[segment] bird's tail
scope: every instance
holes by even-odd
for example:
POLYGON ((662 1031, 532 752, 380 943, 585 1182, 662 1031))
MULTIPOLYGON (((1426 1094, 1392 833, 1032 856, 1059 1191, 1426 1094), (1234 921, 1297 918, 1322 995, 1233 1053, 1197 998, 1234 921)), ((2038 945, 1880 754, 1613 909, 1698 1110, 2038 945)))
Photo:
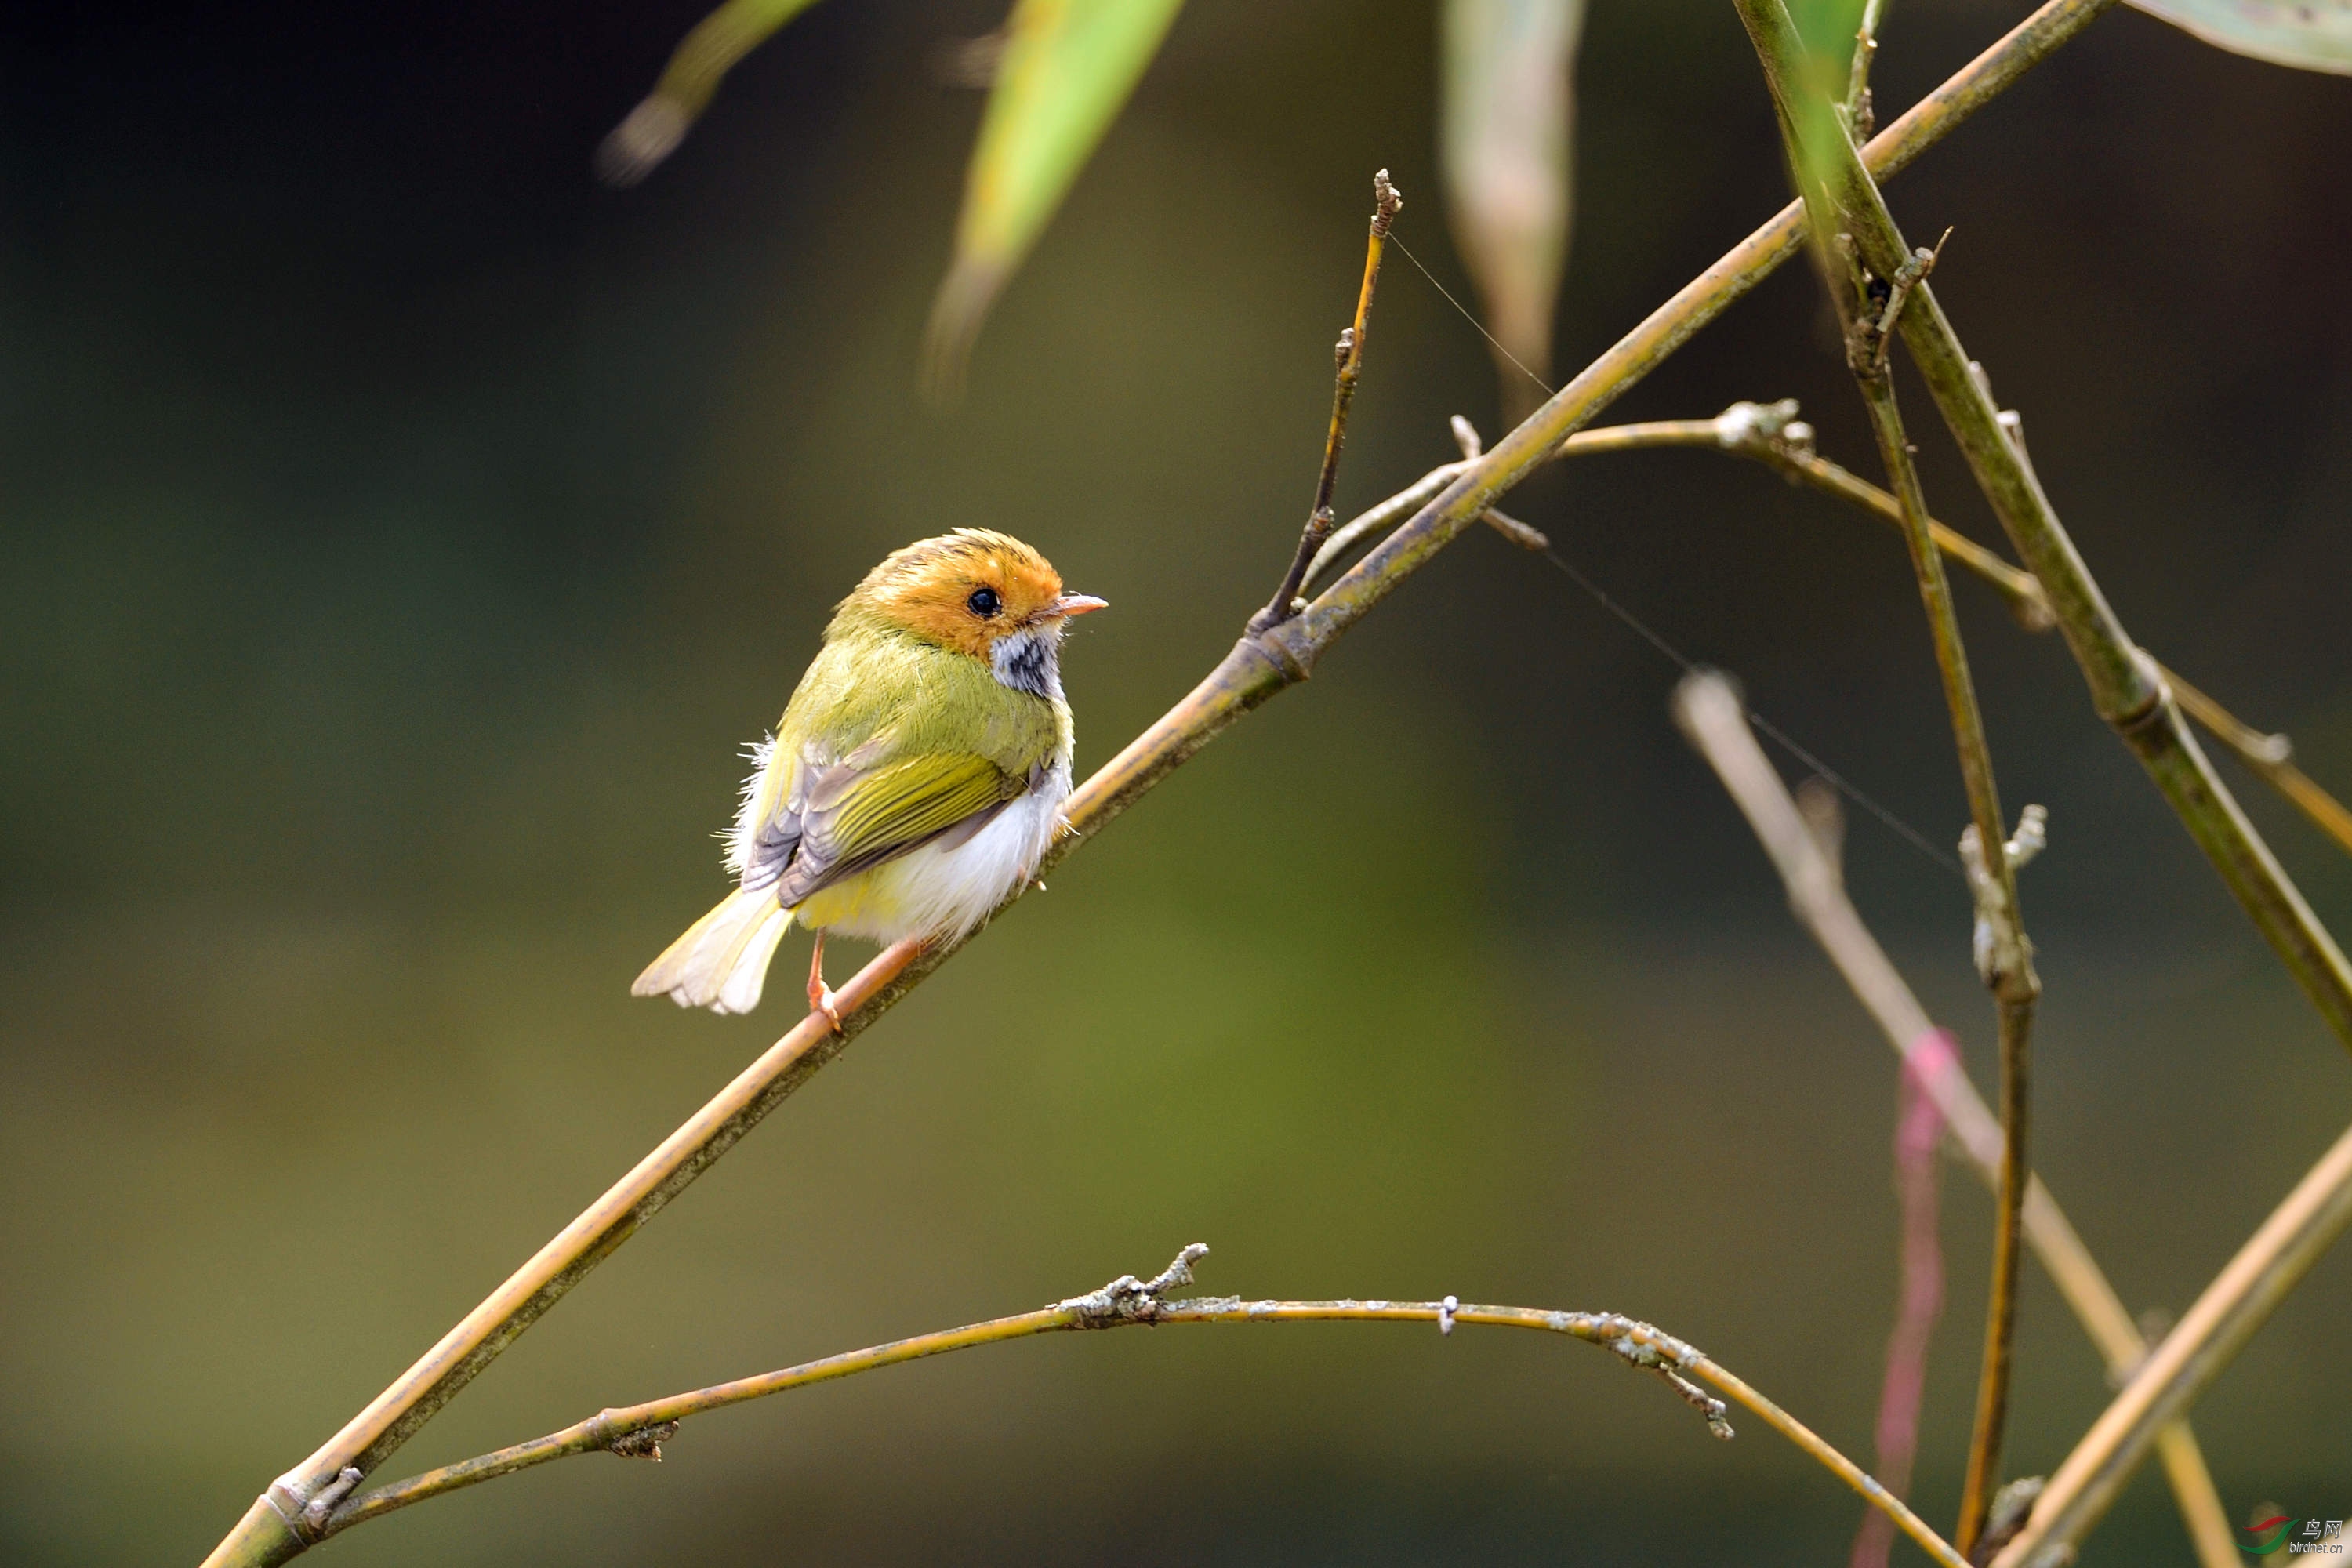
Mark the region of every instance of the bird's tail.
POLYGON ((758 890, 738 889, 718 904, 677 938, 634 983, 631 994, 641 996, 667 994, 681 1007, 705 1006, 721 1014, 746 1014, 758 1005, 772 954, 792 921, 792 911, 780 907, 773 887, 758 890))

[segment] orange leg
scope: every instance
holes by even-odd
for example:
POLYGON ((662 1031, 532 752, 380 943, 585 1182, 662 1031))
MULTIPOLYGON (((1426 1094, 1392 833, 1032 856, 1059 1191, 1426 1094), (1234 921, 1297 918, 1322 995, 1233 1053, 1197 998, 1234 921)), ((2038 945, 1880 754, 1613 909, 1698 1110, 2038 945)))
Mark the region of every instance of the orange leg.
POLYGON ((843 1024, 837 1006, 837 995, 825 984, 823 975, 823 960, 825 934, 820 930, 814 933, 811 967, 807 988, 807 996, 812 1009, 825 1016, 835 1033, 842 1033, 843 1024))

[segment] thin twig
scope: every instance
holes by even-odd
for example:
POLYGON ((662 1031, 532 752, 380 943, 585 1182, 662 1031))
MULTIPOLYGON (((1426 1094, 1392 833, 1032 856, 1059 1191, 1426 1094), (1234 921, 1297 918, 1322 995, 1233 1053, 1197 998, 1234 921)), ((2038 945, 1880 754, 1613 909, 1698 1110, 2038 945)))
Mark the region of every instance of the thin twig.
POLYGON ((2352 812, 2292 763, 2293 746, 2288 735, 2263 732, 2242 723, 2214 700, 2167 667, 2159 666, 2160 675, 2184 712, 2226 745, 2246 766, 2274 787, 2339 846, 2352 853, 2352 812))
MULTIPOLYGON (((1904 296, 1927 268, 1922 264, 1907 285, 1899 278, 1891 289, 1885 315, 1870 329, 1875 346, 1855 357, 1855 374, 1896 496, 1943 681, 1973 821, 1960 846, 1976 896, 1979 968, 1996 998, 2003 1141, 1984 1347, 1956 1542, 1965 1553, 1973 1548, 1989 1517, 2006 1425, 2020 1276, 2020 1229, 2028 1165, 2032 1029, 2041 988, 2018 900, 2014 873, 2022 859, 2005 829, 1989 746, 1962 637, 1884 354, 1888 327, 1897 319, 1904 296)), ((1744 16, 1762 8, 1752 0, 1744 16)), ((1927 251, 1910 259, 1927 264, 1927 251)))
POLYGON ((1937 251, 1906 251, 1893 267, 1866 268, 1852 237, 1877 195, 1853 155, 1845 122, 1833 114, 1817 117, 1801 98, 1803 47, 1780 0, 1738 0, 1738 8, 1773 96, 1789 164, 1808 210, 1829 292, 1843 325, 1848 363, 1864 404, 1899 511, 1942 682, 1972 821, 1961 847, 1975 894, 1978 968, 1995 997, 1999 1028, 2003 1145, 1983 1356, 1955 1542, 1968 1553, 1984 1531, 1995 1489, 2009 1401, 2020 1268, 2020 1227, 2028 1164, 2032 1029, 2041 988, 2017 896, 2014 856, 1963 638, 1887 362, 1888 344, 1907 303, 1934 268, 1937 251), (1811 172, 1832 169, 1826 182, 1811 172))
MULTIPOLYGON (((1812 935, 1895 1049, 1916 1074, 1953 1133, 1956 1146, 1988 1186, 1997 1189, 2003 1150, 1999 1124, 1954 1058, 1940 1049, 1943 1037, 1855 910, 1838 874, 1747 724, 1743 700, 1727 677, 1711 672, 1685 679, 1677 689, 1673 708, 1678 723, 1710 763, 1749 823, 1785 883, 1793 913, 1812 935)), ((2023 1207, 2024 1235, 2119 1384, 2130 1377, 2147 1357, 2148 1342, 2038 1175, 2027 1182, 2023 1207)), ((2235 1549, 2226 1516, 2195 1438, 2184 1420, 2166 1427, 2159 1437, 2171 1486, 2202 1563, 2212 1568, 2234 1568, 2235 1549)))
POLYGON ((2074 1560, 2075 1546, 2112 1503, 2159 1431, 2187 1410, 2352 1221, 2352 1131, 2347 1131, 2268 1217, 2168 1334, 2050 1479, 2021 1533, 1996 1557, 1994 1568, 2060 1568, 2074 1560))
MULTIPOLYGON (((1812 427, 1801 420, 1794 398, 1770 404, 1738 403, 1712 419, 1655 421, 1582 430, 1561 444, 1560 458, 1676 447, 1716 449, 1756 459, 1788 478, 1853 503, 1898 529, 1904 527, 1900 504, 1894 495, 1819 455, 1812 447, 1812 427)), ((2347 852, 2352 854, 2352 812, 2294 763, 2291 739, 2247 725, 2167 665, 2157 666, 2183 711, 2299 809, 2313 825, 2347 852)), ((1939 521, 1930 521, 1930 531, 1942 553, 2000 592, 2019 625, 2036 633, 2055 626, 2055 616, 2037 578, 1939 521)))
POLYGON ((1318 545, 1300 585, 1300 592, 1311 592, 1346 552, 1366 536, 1410 517, 1470 467, 1468 459, 1435 467, 1412 485, 1366 510, 1336 530, 1318 545))
MULTIPOLYGON (((1567 444, 1563 455, 1577 455, 1590 437, 1621 437, 1608 447, 1595 442, 1591 450, 1623 450, 1655 445, 1708 447, 1755 459, 1788 478, 1859 506, 1902 531, 1906 525, 1896 496, 1822 457, 1812 447, 1812 427, 1800 419, 1794 398, 1766 405, 1745 402, 1733 405, 1712 420, 1675 421, 1585 431, 1567 444), (1654 430, 1655 437, 1624 438, 1654 430)), ((2056 625, 2038 580, 1948 525, 1930 518, 1928 530, 1939 552, 2000 591, 2020 626, 2038 633, 2056 625)))
POLYGON ((1874 119, 1874 100, 1869 84, 1870 71, 1879 47, 1877 36, 1882 12, 1882 0, 1865 0, 1858 26, 1846 92, 1839 109, 1850 135, 1865 142, 1873 132, 1874 119))
POLYGON ((1649 1324, 1614 1313, 1563 1311, 1444 1301, 1331 1300, 1242 1300, 1237 1298, 1171 1299, 1167 1292, 1193 1283, 1192 1268, 1209 1249, 1197 1242, 1186 1247, 1161 1274, 1146 1282, 1130 1275, 1035 1311, 929 1333, 600 1414, 556 1433, 422 1474, 353 1498, 329 1515, 322 1534, 331 1535, 411 1504, 572 1455, 607 1451, 658 1459, 660 1448, 689 1417, 804 1386, 953 1351, 1047 1333, 1179 1323, 1271 1323, 1313 1321, 1393 1321, 1510 1327, 1562 1334, 1606 1348, 1631 1366, 1654 1373, 1699 1411, 1715 1436, 1731 1437, 1725 1403, 1695 1387, 1693 1378, 1711 1382, 1873 1503, 1946 1568, 1968 1568, 1963 1559, 1893 1494, 1770 1400, 1690 1344, 1649 1324))
MULTIPOLYGON (((1483 442, 1465 418, 1456 415, 1452 421, 1453 431, 1465 454, 1462 461, 1438 466, 1407 489, 1367 510, 1331 533, 1318 548, 1307 570, 1300 592, 1311 592, 1344 555, 1363 538, 1409 516, 1483 454, 1483 442)), ((1484 510, 1480 519, 1515 545, 1534 552, 1549 549, 1550 541, 1539 531, 1491 507, 1484 510)))
POLYGON ((1357 306, 1350 326, 1341 331, 1335 349, 1335 377, 1332 411, 1313 505, 1292 562, 1272 600, 1248 624, 1248 634, 1257 636, 1296 614, 1295 601, 1323 543, 1331 535, 1335 522, 1331 503, 1353 397, 1360 379, 1374 296, 1391 227, 1404 201, 1383 167, 1374 176, 1375 208, 1370 222, 1366 258, 1357 306))
MULTIPOLYGON (((957 950, 901 943, 883 952, 840 992, 841 1027, 813 1013, 505 1282, 325 1445, 270 1485, 205 1560, 205 1568, 255 1568, 289 1561, 309 1546, 306 1509, 349 1468, 370 1472, 551 1306, 796 1088, 957 950)), ((1801 207, 1792 202, 1620 340, 1297 616, 1257 637, 1246 637, 1187 696, 1089 780, 1065 806, 1073 831, 1048 855, 1044 872, 1243 715, 1305 677, 1319 655, 1565 439, 1786 261, 1802 241, 1801 207)), ((1864 158, 1882 176, 1898 172, 2114 5, 2117 0, 2050 0, 1870 142, 1864 158)))

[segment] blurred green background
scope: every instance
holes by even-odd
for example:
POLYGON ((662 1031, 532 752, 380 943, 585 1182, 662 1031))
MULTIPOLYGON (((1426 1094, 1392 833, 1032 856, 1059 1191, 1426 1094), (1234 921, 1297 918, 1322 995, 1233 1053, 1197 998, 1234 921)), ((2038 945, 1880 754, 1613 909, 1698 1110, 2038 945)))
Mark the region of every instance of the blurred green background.
MULTIPOLYGON (((1423 0, 1196 1, 982 339, 961 406, 927 409, 914 374, 980 100, 939 79, 940 45, 994 26, 1001 5, 857 0, 820 6, 743 65, 677 158, 631 193, 597 187, 587 159, 700 8, 497 3, 404 7, 9 7, 0 30, 0 1557, 19 1564, 192 1563, 247 1505, 789 1022, 788 1005, 728 1020, 628 998, 628 980, 721 889, 712 832, 836 598, 888 547, 959 522, 1014 530, 1112 605, 1067 649, 1083 773, 1188 688, 1271 587, 1306 509, 1376 165, 1408 195, 1399 235, 1459 293, 1433 172, 1433 13, 1423 0)), ((1204 1288, 1247 1294, 1437 1296, 1631 1311, 1686 1335, 1864 1457, 1894 1292, 1893 1058, 1788 917, 1761 853, 1664 715, 1674 671, 1543 567, 1483 533, 1463 539, 1286 697, 1216 742, 824 1074, 546 1320, 393 1462, 402 1475, 628 1401, 1068 1295, 1205 1239, 1204 1288)), ((1528 1336, 1361 1327, 1142 1332, 1026 1342, 857 1379, 694 1423, 659 1468, 578 1459, 394 1517, 323 1548, 334 1563, 1842 1562, 1859 1504, 1761 1428, 1728 1444, 1605 1355, 1528 1336)), ((2120 11, 1904 176, 1893 200, 1916 235, 1958 226, 1937 282, 2134 635, 2352 793, 2352 83, 2250 63, 2120 11)), ((2045 981, 2036 1159, 2131 1305, 2180 1310, 2347 1120, 2352 1073, 2120 747, 2095 724, 2064 651, 1962 586, 2006 798, 2051 807, 2053 847, 2024 881, 2045 981)), ((1687 453, 1588 462, 1523 489, 1515 509, 1672 640, 1743 676, 1758 706, 1940 842, 1966 819, 1915 595, 1894 535, 1743 464, 1687 453)), ((1598 0, 1580 65, 1580 196, 1557 362, 1580 364, 1785 199, 1768 102, 1728 5, 1598 0)), ((2329 1258, 2196 1412, 2228 1508, 2352 1512, 2352 1257, 2329 1258)), ((1449 413, 1495 427, 1486 347, 1408 264, 1386 278, 1341 491, 1343 515, 1450 456, 1449 413)), ((1801 396, 1830 455, 1875 467, 1811 278, 1791 267, 1634 393, 1622 417, 1706 416, 1738 397, 1801 396)), ((1990 1081, 1958 882, 1862 818, 1848 851, 1857 898, 1990 1081)), ((1956 1169, 1946 1184, 1951 1300, 1936 1348, 1917 1495, 1939 1522, 1954 1508, 1979 1331, 1989 1204, 1956 1169)), ((2107 1398, 2088 1344, 2031 1275, 2011 1471, 2046 1469, 2107 1398)), ((1890 116, 2022 15, 2023 5, 1898 0, 1875 79, 1890 116)), ((2352 865, 2246 779, 2246 803, 2326 918, 2352 929, 2352 865)), ((2167 1495, 2144 1475, 2085 1553, 2093 1565, 2188 1560, 2167 1495)), ((1999 537, 1911 386, 1932 500, 1949 521, 1999 537)))

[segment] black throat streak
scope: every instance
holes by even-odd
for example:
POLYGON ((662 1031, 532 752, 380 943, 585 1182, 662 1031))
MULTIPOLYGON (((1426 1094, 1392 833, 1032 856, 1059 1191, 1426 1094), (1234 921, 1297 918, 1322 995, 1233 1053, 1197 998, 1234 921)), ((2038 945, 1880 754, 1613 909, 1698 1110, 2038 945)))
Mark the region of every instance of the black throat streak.
POLYGON ((993 670, 1001 684, 1049 700, 1058 694, 1058 677, 1056 651, 1051 639, 1034 635, 1024 635, 1005 639, 994 649, 993 670))

